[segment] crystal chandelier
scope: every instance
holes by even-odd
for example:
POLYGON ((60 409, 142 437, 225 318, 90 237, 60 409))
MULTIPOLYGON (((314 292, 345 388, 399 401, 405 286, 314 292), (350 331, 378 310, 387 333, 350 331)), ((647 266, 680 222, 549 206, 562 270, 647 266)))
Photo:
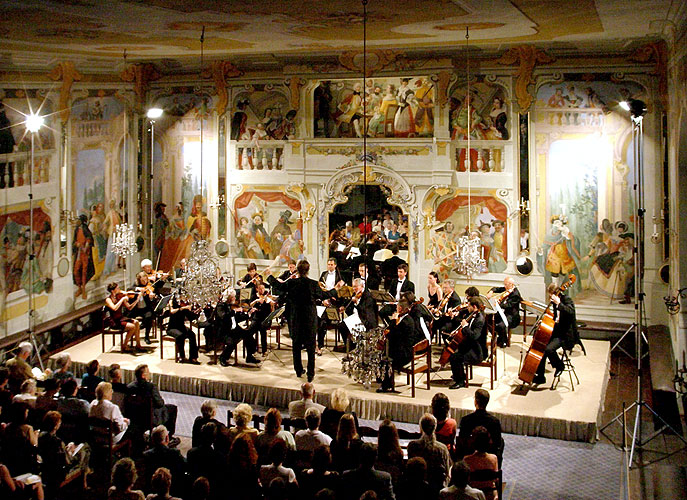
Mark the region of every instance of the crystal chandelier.
POLYGON ((186 264, 186 271, 177 293, 180 299, 197 306, 204 306, 218 299, 224 290, 226 281, 222 280, 217 259, 210 251, 207 240, 202 239, 192 243, 190 255, 186 264))
POLYGON ((472 238, 468 235, 464 235, 459 238, 458 243, 458 249, 455 270, 458 274, 462 274, 470 278, 477 274, 485 272, 486 266, 486 262, 482 255, 482 250, 481 241, 479 237, 472 238))
POLYGON ((353 379, 354 381, 363 385, 366 390, 370 389, 373 382, 380 378, 384 378, 391 373, 391 368, 386 355, 385 350, 379 348, 385 341, 384 331, 381 327, 369 331, 365 331, 364 327, 354 328, 352 332, 352 338, 356 346, 342 362, 342 373, 353 379))
POLYGON ((137 251, 136 238, 133 225, 128 223, 121 223, 116 226, 113 238, 113 245, 112 250, 114 254, 120 257, 124 257, 131 255, 137 251))

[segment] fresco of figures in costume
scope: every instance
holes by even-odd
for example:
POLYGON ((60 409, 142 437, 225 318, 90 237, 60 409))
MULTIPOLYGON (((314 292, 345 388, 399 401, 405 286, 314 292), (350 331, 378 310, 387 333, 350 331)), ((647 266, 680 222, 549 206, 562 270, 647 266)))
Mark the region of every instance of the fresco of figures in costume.
POLYGON ((155 214, 154 233, 155 248, 160 250, 158 269, 166 272, 170 272, 179 266, 181 260, 188 257, 193 242, 202 239, 208 240, 211 232, 211 223, 207 215, 205 200, 199 195, 195 195, 187 207, 183 202, 179 202, 174 205, 170 220, 166 213, 166 204, 159 202, 154 205, 155 214))
POLYGON ((366 132, 369 137, 397 137, 401 138, 424 137, 432 137, 434 130, 434 114, 435 88, 433 83, 428 77, 414 77, 376 78, 365 80, 365 90, 361 80, 319 81, 314 91, 314 137, 362 137, 366 132))
MULTIPOLYGON (((50 98, 45 98, 35 90, 11 89, 0 89, 0 154, 4 154, 16 152, 29 152, 31 147, 31 137, 24 126, 25 116, 40 109, 41 116, 45 116, 45 124, 35 136, 34 148, 37 153, 35 160, 34 182, 49 182, 50 155, 46 152, 55 148, 53 104, 50 98)), ((0 162, 0 188, 20 186, 27 184, 29 179, 29 172, 24 161, 13 163, 0 162)))
POLYGON ((542 231, 537 259, 538 268, 544 274, 546 283, 565 281, 568 274, 575 273, 579 278, 570 291, 579 300, 601 296, 620 299, 626 303, 634 293, 632 248, 634 237, 630 215, 634 210, 631 193, 633 178, 631 125, 629 115, 618 108, 618 102, 630 98, 646 99, 640 86, 632 82, 615 83, 610 81, 565 81, 560 83, 543 85, 538 91, 535 111, 537 155, 540 171, 546 171, 547 194, 544 198, 547 224, 542 231))
POLYGON ((126 119, 125 104, 111 91, 95 91, 91 90, 86 97, 76 98, 72 105, 72 159, 75 166, 72 179, 73 207, 78 216, 72 247, 73 277, 76 298, 88 299, 86 287, 90 281, 106 280, 123 267, 123 261, 112 252, 114 228, 124 220, 122 193, 123 178, 122 173, 122 140, 126 119))
POLYGON ((234 207, 235 220, 234 221, 237 250, 236 257, 254 260, 269 260, 283 265, 304 258, 304 249, 302 221, 297 217, 302 205, 298 200, 277 192, 245 192, 236 199, 234 207))
POLYGON ((507 246, 507 207, 500 201, 491 196, 471 196, 469 201, 465 194, 441 202, 436 208, 436 226, 429 231, 426 258, 433 260, 433 270, 437 272, 442 279, 459 277, 455 270, 456 264, 458 239, 466 234, 471 238, 479 239, 481 244, 481 253, 486 265, 482 270, 483 273, 505 271, 508 257, 507 246))
MULTIPOLYGON (((476 81, 470 85, 470 94, 467 93, 467 86, 462 84, 454 87, 449 98, 449 129, 452 140, 467 140, 469 135, 471 140, 504 141, 511 139, 510 120, 510 107, 503 87, 483 81, 480 76, 476 81), (468 135, 468 126, 470 131, 468 135)), ((478 144, 471 146, 470 159, 471 171, 503 171, 502 148, 478 144)), ((466 148, 457 148, 455 162, 458 171, 466 171, 466 148)))

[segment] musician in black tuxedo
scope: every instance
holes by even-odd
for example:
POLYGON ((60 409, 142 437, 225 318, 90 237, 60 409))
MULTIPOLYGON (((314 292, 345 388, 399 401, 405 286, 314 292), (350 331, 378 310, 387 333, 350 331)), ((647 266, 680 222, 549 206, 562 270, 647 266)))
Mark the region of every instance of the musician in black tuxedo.
POLYGON ((301 354, 302 347, 306 349, 308 358, 307 367, 307 377, 309 382, 313 381, 315 368, 315 348, 317 329, 317 313, 315 304, 317 300, 326 300, 337 296, 336 288, 328 292, 322 290, 317 282, 307 277, 310 267, 309 261, 301 260, 297 265, 298 277, 291 279, 280 285, 285 294, 287 318, 292 345, 294 369, 298 377, 303 375, 303 368, 301 354))
MULTIPOLYGON (((331 291, 338 285, 342 285, 343 281, 342 276, 337 266, 337 259, 330 257, 327 261, 327 270, 321 273, 319 280, 320 287, 327 291, 331 291)), ((325 312, 323 316, 318 318, 317 344, 316 351, 316 355, 321 355, 321 350, 324 346, 324 341, 326 336, 327 330, 333 326, 332 321, 325 312)), ((337 307, 338 304, 335 298, 328 299, 332 307, 337 307)))
POLYGON ((290 276, 296 277, 297 273, 296 268, 296 263, 292 261, 288 263, 288 269, 282 272, 276 279, 281 282, 283 282, 287 280, 290 276))
POLYGON ((394 243, 391 247, 392 257, 382 262, 381 267, 382 274, 384 281, 384 286, 388 288, 396 276, 398 267, 402 264, 406 264, 406 262, 398 256, 399 250, 399 245, 394 243))
POLYGON ((251 303, 253 311, 251 317, 253 321, 254 328, 258 330, 260 337, 261 352, 264 356, 267 352, 267 333, 268 327, 262 325, 272 311, 274 301, 266 289, 266 284, 260 280, 256 287, 256 297, 251 303))
POLYGON ((554 374, 554 378, 558 377, 563 372, 564 366, 563 362, 557 354, 557 350, 562 347, 568 349, 573 347, 578 336, 577 331, 575 306, 573 300, 568 296, 561 293, 559 288, 556 284, 552 283, 547 287, 547 293, 553 305, 553 317, 555 322, 552 334, 533 380, 533 384, 542 384, 546 383, 545 372, 547 357, 555 370, 554 374))
POLYGON ((374 266, 369 269, 365 262, 360 262, 358 265, 357 271, 354 277, 357 278, 361 278, 364 282, 366 289, 371 290, 378 290, 380 283, 380 279, 373 270, 374 266))
MULTIPOLYGON (((376 302, 372 297, 369 291, 365 286, 365 282, 360 278, 354 278, 353 283, 354 295, 345 308, 344 312, 348 317, 356 311, 367 332, 378 326, 378 308, 376 302)), ((345 342, 349 339, 351 333, 343 320, 339 325, 339 331, 345 342)))
MULTIPOLYGON (((387 289, 388 293, 394 297, 397 303, 399 301, 403 292, 415 292, 415 285, 407 278, 408 268, 407 264, 403 263, 398 266, 397 271, 397 278, 391 281, 389 288, 387 289)), ((392 304, 387 304, 380 310, 380 317, 389 325, 389 319, 396 310, 396 307, 392 304)))
POLYGON ((484 359, 486 352, 485 338, 486 334, 485 325, 485 317, 481 310, 481 303, 478 298, 473 297, 468 300, 467 310, 470 315, 468 318, 462 320, 460 324, 462 328, 463 339, 455 352, 450 356, 449 361, 451 365, 452 375, 454 383, 448 388, 453 389, 467 387, 467 382, 465 372, 465 363, 470 363, 479 362, 484 359))
POLYGON ((508 340, 508 330, 516 328, 520 323, 520 304, 522 299, 513 277, 505 277, 503 287, 494 287, 486 294, 489 299, 495 294, 508 294, 498 303, 503 311, 507 324, 505 324, 502 316, 498 312, 495 316, 495 328, 497 335, 497 343, 499 347, 506 347, 508 340))
POLYGON ((238 288, 250 288, 251 292, 250 301, 254 300, 255 296, 255 290, 257 281, 261 279, 257 272, 257 268, 256 263, 252 262, 247 265, 247 273, 242 279, 237 282, 238 288))
POLYGON ((436 314, 441 316, 435 319, 432 325, 433 335, 440 333, 445 341, 447 336, 459 326, 459 319, 454 315, 449 315, 449 310, 457 307, 461 305, 461 300, 454 288, 454 281, 451 279, 447 279, 442 282, 442 289, 443 297, 437 308, 436 314))
POLYGON ((257 349, 255 338, 255 333, 257 329, 257 323, 251 316, 248 311, 243 311, 236 303, 235 289, 229 289, 226 305, 222 305, 222 315, 223 319, 220 326, 219 336, 223 339, 225 346, 218 360, 222 366, 228 366, 231 355, 243 339, 246 349, 246 363, 253 364, 258 364, 261 362, 254 356, 257 349))
POLYGON ((410 305, 406 298, 401 298, 397 305, 396 316, 392 318, 387 332, 388 353, 390 360, 392 369, 383 380, 382 385, 376 392, 393 392, 395 388, 393 370, 398 370, 411 361, 413 354, 413 346, 425 338, 423 333, 417 329, 415 322, 409 314, 410 305))

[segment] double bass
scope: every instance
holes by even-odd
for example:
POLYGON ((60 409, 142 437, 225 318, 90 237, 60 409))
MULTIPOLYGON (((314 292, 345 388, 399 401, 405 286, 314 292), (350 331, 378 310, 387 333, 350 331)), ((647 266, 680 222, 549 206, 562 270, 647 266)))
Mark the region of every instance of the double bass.
MULTIPOLYGON (((555 319, 553 315, 552 301, 550 300, 537 326, 537 330, 534 334, 529 348, 522 365, 519 375, 519 379, 526 383, 532 383, 534 377, 537 369, 543 357, 546 348, 551 338, 555 324, 555 319)), ((576 280, 576 275, 570 274, 567 282, 560 286, 556 296, 568 289, 576 280)))

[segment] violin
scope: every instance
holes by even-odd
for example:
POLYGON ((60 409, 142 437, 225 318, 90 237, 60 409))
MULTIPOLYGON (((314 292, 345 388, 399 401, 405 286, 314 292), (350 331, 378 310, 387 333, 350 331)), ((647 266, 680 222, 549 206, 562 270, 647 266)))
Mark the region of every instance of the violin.
POLYGON ((147 285, 143 286, 138 286, 134 288, 138 292, 143 292, 143 294, 148 296, 150 298, 154 298, 156 294, 155 293, 154 288, 151 282, 149 281, 147 285))

